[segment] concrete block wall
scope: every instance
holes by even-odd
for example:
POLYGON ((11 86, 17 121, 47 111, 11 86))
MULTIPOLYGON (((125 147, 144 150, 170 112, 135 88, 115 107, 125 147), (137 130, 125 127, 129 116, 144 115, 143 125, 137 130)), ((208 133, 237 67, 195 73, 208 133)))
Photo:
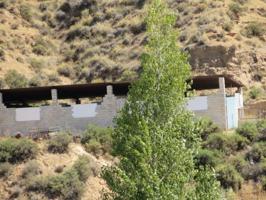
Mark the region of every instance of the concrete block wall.
POLYGON ((46 131, 50 130, 59 129, 63 131, 69 131, 78 134, 86 129, 89 124, 93 124, 105 127, 112 126, 113 120, 119 110, 123 105, 126 99, 120 99, 113 95, 112 88, 111 86, 107 86, 107 93, 102 102, 97 105, 96 110, 96 115, 92 117, 77 118, 73 117, 73 107, 63 107, 58 104, 56 91, 54 90, 52 91, 53 103, 51 106, 44 106, 40 107, 40 120, 30 121, 16 121, 16 108, 5 108, 4 105, 0 111, 0 135, 13 135, 20 134, 25 135, 29 134, 34 131, 46 131))

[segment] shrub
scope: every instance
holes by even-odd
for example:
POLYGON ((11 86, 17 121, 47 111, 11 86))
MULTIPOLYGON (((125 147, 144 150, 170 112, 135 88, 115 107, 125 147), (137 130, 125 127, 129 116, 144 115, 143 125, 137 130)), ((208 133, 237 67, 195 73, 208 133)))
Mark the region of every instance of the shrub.
POLYGON ((254 140, 258 134, 258 130, 256 124, 254 123, 247 122, 243 124, 236 130, 236 132, 244 137, 246 137, 250 142, 254 141, 254 140))
POLYGON ((35 42, 35 44, 33 46, 33 53, 35 53, 37 55, 50 55, 50 49, 52 45, 53 47, 53 44, 47 40, 41 39, 43 38, 38 38, 35 42))
POLYGON ((14 163, 15 162, 19 162, 34 158, 36 156, 37 152, 37 145, 28 139, 21 139, 10 138, 0 141, 0 162, 6 162, 6 161, 14 163))
POLYGON ((1 47, 0 50, 0 59, 3 60, 4 60, 5 56, 5 52, 1 47))
POLYGON ((5 86, 5 82, 1 77, 0 79, 0 89, 3 89, 5 86))
POLYGON ((85 182, 91 174, 90 163, 90 161, 88 157, 86 156, 80 156, 78 160, 77 160, 73 166, 73 168, 76 172, 77 171, 79 178, 80 181, 85 182))
POLYGON ((66 77, 70 77, 72 73, 71 68, 67 66, 59 68, 58 67, 57 73, 58 71, 58 74, 66 77))
POLYGON ((197 166, 209 166, 214 167, 222 161, 222 157, 221 153, 215 150, 201 149, 196 157, 196 161, 195 161, 197 166))
POLYGON ((228 134, 228 135, 221 133, 217 133, 210 135, 205 144, 206 147, 212 149, 216 149, 223 152, 227 154, 230 154, 243 149, 245 148, 248 142, 249 141, 245 138, 237 134, 228 134))
POLYGON ((266 158, 266 143, 264 142, 257 142, 259 143, 255 143, 252 147, 251 151, 250 151, 246 154, 246 158, 250 160, 250 161, 259 162, 264 158, 266 158))
POLYGON ((38 177, 30 181, 27 185, 27 190, 29 191, 33 191, 45 193, 49 198, 57 198, 67 200, 79 200, 84 190, 84 184, 89 176, 90 174, 88 173, 89 169, 89 162, 87 157, 82 156, 75 162, 72 168, 61 174, 55 176, 43 177, 38 177))
POLYGON ((264 27, 264 25, 256 22, 253 22, 249 24, 245 27, 245 33, 247 37, 251 37, 256 36, 254 37, 259 37, 263 36, 264 32, 265 32, 264 27))
POLYGON ((44 62, 45 61, 41 60, 35 58, 31 58, 33 59, 30 59, 30 65, 32 69, 36 72, 40 72, 41 70, 44 66, 44 62))
POLYGON ((51 82, 57 83, 61 81, 60 80, 57 74, 55 73, 51 73, 53 74, 49 74, 48 77, 48 81, 51 82))
POLYGON ((262 170, 260 166, 258 165, 254 165, 248 164, 244 166, 241 172, 242 175, 245 180, 255 180, 253 181, 257 182, 259 178, 262 174, 262 170))
POLYGON ((27 5, 21 5, 20 8, 20 13, 21 17, 27 21, 29 21, 29 23, 32 19, 32 13, 31 8, 27 5))
POLYGON ((66 133, 60 133, 51 138, 51 139, 48 144, 48 151, 52 153, 63 153, 67 152, 69 144, 72 142, 72 136, 66 133))
POLYGON ((27 163, 22 171, 22 175, 21 173, 22 178, 30 179, 37 175, 41 173, 41 172, 38 162, 34 160, 33 160, 31 161, 30 161, 27 163))
POLYGON ((262 188, 265 192, 266 190, 266 176, 264 176, 261 180, 262 188))
POLYGON ((207 139, 210 134, 219 132, 220 131, 219 127, 210 120, 211 119, 206 118, 202 118, 199 122, 201 124, 199 124, 201 128, 200 134, 202 139, 205 140, 207 139))
POLYGON ((260 88, 254 87, 252 87, 249 92, 249 97, 252 99, 258 99, 260 97, 262 92, 260 88))
POLYGON ((240 175, 234 168, 233 166, 227 165, 221 165, 217 167, 217 178, 220 182, 222 187, 226 189, 232 188, 232 189, 236 191, 236 190, 241 189, 241 184, 242 186, 243 179, 240 175))
POLYGON ((22 88, 27 86, 28 85, 28 81, 26 77, 22 74, 21 74, 15 70, 8 70, 5 76, 5 82, 9 88, 22 88))
POLYGON ((247 164, 247 163, 243 157, 241 156, 237 156, 233 158, 230 162, 239 173, 242 173, 243 171, 243 170, 247 164))
POLYGON ((231 3, 229 6, 229 10, 228 15, 231 17, 229 18, 235 19, 239 18, 240 15, 243 11, 243 7, 238 3, 231 3))
POLYGON ((96 154, 101 153, 99 152, 103 151, 103 153, 109 152, 110 153, 111 152, 111 148, 112 138, 111 139, 112 129, 110 128, 105 128, 94 126, 89 126, 85 132, 83 133, 81 138, 81 142, 85 147, 88 152, 92 152, 96 154))
POLYGON ((9 4, 9 0, 0 0, 0 8, 7 8, 9 4))
POLYGON ((10 175, 12 167, 12 165, 6 162, 7 163, 0 163, 0 178, 4 177, 5 178, 6 178, 10 175))
POLYGON ((266 131, 266 119, 265 119, 258 121, 256 124, 257 128, 259 133, 265 133, 266 131))

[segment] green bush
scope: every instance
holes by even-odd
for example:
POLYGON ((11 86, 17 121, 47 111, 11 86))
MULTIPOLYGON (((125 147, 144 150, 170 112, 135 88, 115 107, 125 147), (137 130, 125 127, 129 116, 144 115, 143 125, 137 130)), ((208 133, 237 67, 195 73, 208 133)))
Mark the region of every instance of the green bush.
POLYGON ((111 151, 112 137, 111 139, 112 129, 110 128, 105 128, 94 126, 89 126, 86 131, 82 134, 81 141, 81 142, 85 147, 88 152, 99 153, 102 151, 104 152, 102 153, 110 153, 111 151))
POLYGON ((256 162, 260 162, 263 158, 266 158, 266 143, 264 142, 258 142, 253 145, 251 150, 246 154, 246 158, 249 160, 256 162))
POLYGON ((245 33, 247 37, 251 37, 256 36, 254 37, 259 37, 263 36, 264 32, 265 32, 264 25, 256 22, 253 22, 249 24, 245 27, 245 33))
POLYGON ((72 168, 77 172, 78 176, 80 181, 85 182, 91 174, 90 161, 88 157, 86 156, 80 156, 79 158, 74 164, 72 168))
POLYGON ((44 62, 45 61, 41 60, 35 58, 31 58, 33 59, 30 59, 30 65, 32 69, 36 72, 40 72, 43 67, 44 69, 44 62))
POLYGON ((231 188, 236 191, 236 190, 241 189, 241 184, 242 186, 243 179, 239 173, 235 170, 233 166, 229 165, 221 165, 217 167, 217 178, 220 182, 222 187, 226 189, 227 189, 231 188))
POLYGON ((37 55, 50 55, 50 53, 51 47, 55 46, 50 42, 51 41, 45 40, 42 38, 38 38, 35 42, 35 44, 33 46, 33 51, 32 49, 33 53, 35 53, 37 55))
POLYGON ((243 124, 236 130, 236 132, 244 137, 246 137, 250 142, 254 141, 254 140, 258 134, 258 130, 256 124, 254 123, 247 122, 243 124))
POLYGON ((70 77, 72 73, 72 71, 70 67, 66 66, 64 67, 58 68, 58 71, 57 69, 58 74, 66 77, 70 77))
POLYGON ((258 121, 256 125, 258 130, 259 134, 257 138, 257 141, 266 141, 266 119, 258 121))
POLYGON ((30 179, 35 176, 41 173, 41 170, 37 161, 33 160, 31 161, 29 161, 25 166, 22 171, 21 177, 23 178, 30 179))
POLYGON ((9 88, 22 88, 27 87, 28 83, 28 81, 26 77, 22 74, 18 72, 15 70, 8 70, 6 74, 5 75, 5 82, 9 88))
POLYGON ((230 162, 231 165, 234 166, 234 167, 238 172, 242 174, 243 170, 246 166, 248 164, 247 161, 242 157, 244 156, 237 156, 233 158, 230 162))
POLYGON ((210 135, 204 145, 208 148, 211 149, 216 149, 227 154, 228 155, 240 150, 243 150, 246 146, 248 142, 248 140, 240 135, 236 134, 230 134, 217 133, 210 135))
POLYGON ((250 91, 249 92, 249 97, 252 99, 257 99, 261 96, 262 92, 262 90, 260 88, 256 87, 251 87, 250 91))
POLYGON ((197 166, 209 166, 214 167, 220 163, 221 161, 222 163, 222 154, 219 152, 215 150, 201 149, 196 157, 195 161, 197 166))
POLYGON ((32 12, 30 7, 28 6, 30 5, 21 5, 20 8, 20 13, 21 17, 27 21, 31 22, 30 21, 32 20, 32 12))
POLYGON ((241 14, 243 10, 242 6, 238 3, 231 3, 229 6, 229 10, 235 15, 240 15, 241 14))
POLYGON ((4 163, 0 163, 0 178, 7 178, 10 174, 12 170, 12 165, 6 162, 4 163))
POLYGON ((69 144, 72 142, 72 136, 66 133, 60 133, 52 137, 48 143, 48 151, 52 153, 63 153, 67 152, 69 144))
POLYGON ((266 176, 264 176, 261 181, 262 187, 263 190, 266 191, 266 176))
POLYGON ((35 157, 37 153, 37 145, 28 139, 22 139, 8 138, 1 141, 0 142, 0 162, 7 162, 7 161, 12 163, 24 161, 31 159, 35 157))
POLYGON ((200 134, 202 139, 205 140, 207 139, 210 134, 219 132, 220 131, 219 127, 210 120, 211 119, 206 118, 202 118, 199 122, 200 127, 201 129, 200 134))
POLYGON ((27 187, 28 192, 29 191, 41 192, 45 194, 50 198, 55 198, 67 200, 77 200, 81 199, 81 196, 84 190, 84 184, 89 176, 90 167, 88 158, 82 156, 75 162, 72 168, 61 174, 55 176, 45 177, 37 177, 29 182, 26 187, 27 187))

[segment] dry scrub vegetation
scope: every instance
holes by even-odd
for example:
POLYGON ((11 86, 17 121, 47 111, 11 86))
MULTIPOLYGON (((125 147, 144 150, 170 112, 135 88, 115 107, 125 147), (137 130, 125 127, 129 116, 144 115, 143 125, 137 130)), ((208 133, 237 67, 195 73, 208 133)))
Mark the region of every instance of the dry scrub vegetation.
MULTIPOLYGON (((52 0, 32 1, 0 0, 0 9, 0 87, 14 87, 33 86, 64 83, 131 80, 136 78, 140 69, 140 57, 143 47, 147 40, 145 33, 146 27, 144 21, 144 14, 148 0, 140 0, 136 1, 128 0, 123 1, 117 0, 88 0, 74 1, 62 0, 58 1, 52 0), (10 78, 10 73, 17 79, 23 80, 21 85, 10 78)), ((265 87, 265 47, 266 3, 262 0, 190 0, 178 1, 168 0, 169 4, 179 17, 175 25, 180 31, 180 43, 191 55, 191 63, 195 74, 231 73, 246 83, 265 87)))

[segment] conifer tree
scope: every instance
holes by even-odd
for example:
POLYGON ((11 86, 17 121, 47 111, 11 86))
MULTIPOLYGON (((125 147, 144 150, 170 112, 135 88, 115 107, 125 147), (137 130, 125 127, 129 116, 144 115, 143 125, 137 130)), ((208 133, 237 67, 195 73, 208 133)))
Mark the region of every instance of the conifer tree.
POLYGON ((194 158, 197 153, 200 144, 199 131, 192 114, 184 108, 186 100, 185 94, 189 88, 187 81, 190 77, 190 66, 187 60, 187 55, 181 51, 177 43, 178 33, 174 28, 176 19, 174 14, 168 9, 166 3, 162 0, 153 0, 149 7, 146 21, 148 41, 141 62, 143 71, 139 79, 131 86, 125 106, 115 120, 115 130, 113 134, 113 152, 120 160, 119 164, 103 169, 102 177, 105 179, 110 191, 104 193, 104 199, 125 200, 160 200, 191 199, 214 200, 219 199, 218 186, 212 173, 205 169, 195 169, 194 158))

